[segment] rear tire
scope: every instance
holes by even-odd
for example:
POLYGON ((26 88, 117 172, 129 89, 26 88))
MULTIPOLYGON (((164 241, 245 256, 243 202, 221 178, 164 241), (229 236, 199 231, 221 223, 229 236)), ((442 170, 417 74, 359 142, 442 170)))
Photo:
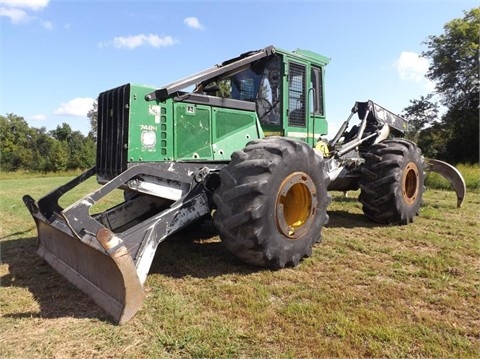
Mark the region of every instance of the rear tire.
POLYGON ((419 214, 419 210, 422 203, 422 198, 424 190, 425 170, 426 165, 420 149, 413 142, 402 139, 393 139, 383 141, 372 146, 364 156, 366 161, 362 169, 362 176, 360 182, 361 193, 359 199, 363 206, 363 213, 376 222, 395 224, 407 224, 413 221, 414 217, 419 214))
POLYGON ((231 163, 220 172, 221 184, 214 194, 214 201, 217 206, 213 219, 224 245, 234 254, 249 264, 274 268, 297 265, 302 258, 311 255, 313 245, 321 240, 321 229, 329 220, 325 209, 330 202, 324 174, 323 159, 306 143, 280 137, 270 137, 250 142, 243 150, 233 153, 231 163))

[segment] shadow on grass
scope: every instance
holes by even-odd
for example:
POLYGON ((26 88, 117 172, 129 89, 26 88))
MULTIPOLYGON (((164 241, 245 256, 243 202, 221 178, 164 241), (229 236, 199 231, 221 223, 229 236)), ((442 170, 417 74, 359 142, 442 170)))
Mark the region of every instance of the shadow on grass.
MULTIPOLYGON (((111 322, 109 315, 96 305, 94 301, 57 272, 46 262, 35 253, 36 238, 13 239, 14 233, 4 237, 9 239, 1 242, 1 263, 8 265, 8 273, 0 277, 0 284, 6 300, 12 296, 8 294, 9 287, 26 288, 32 295, 39 307, 39 311, 33 311, 17 312, 21 306, 10 305, 12 312, 1 311, 4 318, 40 318, 49 319, 66 317, 85 318, 94 318, 102 321, 111 322)), ((203 278, 213 277, 228 273, 250 274, 264 269, 246 265, 225 249, 217 236, 216 230, 211 223, 205 223, 201 225, 191 226, 159 244, 150 272, 176 278, 188 276, 203 278)))
POLYGON ((3 240, 13 237, 21 236, 32 231, 33 230, 35 230, 35 227, 32 227, 26 230, 16 232, 12 233, 9 234, 3 237, 0 237, 0 241, 3 240))
MULTIPOLYGON (((217 230, 212 221, 208 220, 199 225, 192 225, 174 235, 159 245, 149 273, 161 274, 174 278, 190 277, 199 278, 206 278, 229 274, 242 274, 246 275, 262 271, 269 271, 270 269, 248 265, 239 259, 224 247, 220 240, 217 230)), ((352 213, 342 210, 328 211, 330 219, 328 227, 333 228, 372 228, 384 225, 372 221, 362 214, 352 213)), ((347 197, 345 201, 351 201, 347 197)))
MULTIPOLYGON (((87 318, 94 318, 104 321, 109 321, 108 315, 100 308, 86 295, 60 275, 41 258, 35 254, 36 237, 21 239, 14 239, 1 242, 1 264, 8 264, 8 273, 0 277, 0 283, 7 299, 11 297, 8 293, 9 287, 26 288, 32 295, 39 306, 39 311, 14 312, 10 313, 2 310, 2 316, 8 318, 46 318, 50 319, 66 317, 87 318)), ((9 308, 17 309, 21 307, 19 303, 18 307, 9 304, 9 308)))
POLYGON ((354 213, 343 210, 333 210, 328 212, 330 220, 326 227, 335 228, 368 228, 381 227, 386 225, 370 220, 366 215, 358 213, 354 213))
MULTIPOLYGON (((354 212, 343 209, 333 210, 326 208, 330 218, 328 225, 325 227, 336 228, 371 228, 383 226, 383 224, 370 220, 367 216, 362 213, 354 212)), ((355 206, 359 205, 358 195, 350 193, 350 196, 340 195, 339 192, 335 192, 332 196, 332 202, 336 204, 341 204, 343 208, 355 206)))
MULTIPOLYGON (((94 318, 104 321, 110 321, 109 316, 86 295, 59 274, 34 252, 36 238, 14 239, 15 233, 4 238, 12 238, 1 242, 1 262, 8 265, 8 273, 0 277, 0 282, 4 292, 8 294, 8 287, 26 288, 33 296, 39 307, 39 311, 16 312, 10 313, 2 312, 3 317, 18 318, 29 318, 33 317, 48 318, 74 317, 79 318, 94 318)), ((248 275, 269 269, 256 267, 245 264, 223 246, 218 236, 218 232, 211 221, 206 221, 201 224, 190 226, 174 235, 159 245, 149 274, 159 274, 174 278, 192 277, 197 278, 207 278, 230 274, 248 275)), ((357 228, 379 226, 363 215, 351 213, 344 211, 330 211, 329 227, 357 228)))
POLYGON ((246 275, 268 269, 253 266, 246 264, 240 260, 224 247, 218 236, 218 232, 211 220, 207 220, 200 224, 191 225, 159 244, 150 272, 164 275, 175 278, 180 278, 189 276, 196 278, 208 278, 233 273, 242 274, 246 275))

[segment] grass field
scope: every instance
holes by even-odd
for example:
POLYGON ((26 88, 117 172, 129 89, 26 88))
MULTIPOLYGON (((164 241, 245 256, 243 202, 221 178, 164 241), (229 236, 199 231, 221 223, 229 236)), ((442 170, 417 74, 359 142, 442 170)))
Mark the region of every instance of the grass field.
MULTIPOLYGON (((295 268, 273 271, 250 267, 240 262, 223 248, 213 227, 207 221, 201 228, 187 229, 160 245, 145 286, 147 298, 134 319, 121 327, 112 325, 103 311, 81 292, 70 284, 34 253, 36 232, 33 220, 21 201, 23 194, 28 193, 37 199, 69 178, 30 178, 0 180, 1 215, 0 238, 1 252, 0 275, 0 358, 69 357, 94 358, 164 358, 215 357, 248 358, 268 357, 283 358, 358 357, 427 357, 476 358, 480 350, 480 189, 470 190, 462 209, 455 208, 456 198, 452 191, 430 190, 426 192, 420 216, 410 226, 380 226, 365 218, 353 191, 347 199, 336 192, 329 208, 330 222, 323 232, 323 242, 315 246, 312 256, 295 268)), ((83 189, 89 191, 96 185, 90 180, 83 189)))

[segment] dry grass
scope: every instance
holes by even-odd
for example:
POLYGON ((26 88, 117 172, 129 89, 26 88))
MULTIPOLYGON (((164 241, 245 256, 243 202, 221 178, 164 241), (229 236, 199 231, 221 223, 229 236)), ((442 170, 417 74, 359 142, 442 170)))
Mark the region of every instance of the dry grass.
POLYGON ((0 358, 63 357, 126 357, 133 358, 156 357, 180 358, 191 357, 224 357, 241 358, 264 357, 290 358, 347 357, 477 357, 480 351, 479 270, 479 237, 480 191, 470 192, 462 209, 456 209, 454 192, 428 190, 420 217, 411 225, 399 227, 376 225, 365 218, 356 199, 343 197, 334 193, 334 201, 329 208, 330 223, 323 233, 323 242, 315 247, 312 257, 303 261, 299 267, 276 271, 263 270, 244 265, 223 248, 211 223, 186 230, 160 245, 146 284, 147 300, 132 321, 121 327, 112 325, 104 313, 91 300, 70 284, 34 254, 35 234, 33 221, 21 202, 26 187, 35 198, 66 179, 0 180, 1 208, 3 223, 1 227, 0 358))

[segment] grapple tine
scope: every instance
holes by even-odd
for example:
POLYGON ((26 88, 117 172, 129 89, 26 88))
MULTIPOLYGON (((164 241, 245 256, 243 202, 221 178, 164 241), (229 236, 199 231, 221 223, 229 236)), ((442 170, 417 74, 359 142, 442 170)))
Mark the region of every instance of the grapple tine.
POLYGON ((466 191, 466 185, 464 179, 462 175, 458 170, 458 169, 446 162, 434 159, 426 159, 427 165, 427 171, 429 171, 437 173, 449 181, 456 193, 457 197, 457 207, 460 208, 462 204, 465 197, 466 191))

